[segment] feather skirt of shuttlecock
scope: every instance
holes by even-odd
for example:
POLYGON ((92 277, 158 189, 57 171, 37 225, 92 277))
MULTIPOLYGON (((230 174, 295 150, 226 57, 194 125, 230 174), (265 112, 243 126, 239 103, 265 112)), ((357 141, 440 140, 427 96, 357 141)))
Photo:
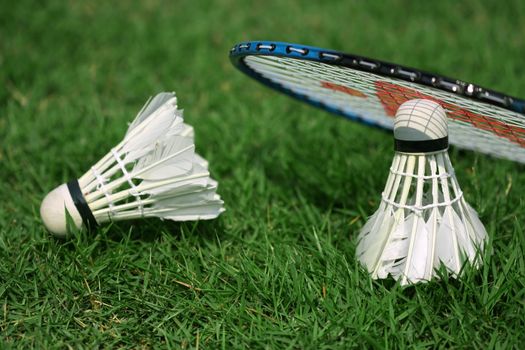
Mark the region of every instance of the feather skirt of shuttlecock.
POLYGON ((403 284, 427 281, 436 275, 436 270, 443 265, 453 276, 457 276, 466 262, 477 265, 487 237, 487 233, 476 212, 466 203, 455 176, 447 151, 423 155, 396 153, 392 165, 379 208, 363 227, 358 238, 357 257, 374 278, 385 278, 390 275, 403 284))
POLYGON ((179 221, 206 219, 216 218, 223 210, 223 202, 217 192, 217 182, 210 178, 207 162, 195 152, 193 128, 184 123, 181 110, 177 109, 177 100, 174 93, 161 93, 149 100, 130 125, 124 139, 77 181, 97 223, 145 217, 154 217, 179 221))

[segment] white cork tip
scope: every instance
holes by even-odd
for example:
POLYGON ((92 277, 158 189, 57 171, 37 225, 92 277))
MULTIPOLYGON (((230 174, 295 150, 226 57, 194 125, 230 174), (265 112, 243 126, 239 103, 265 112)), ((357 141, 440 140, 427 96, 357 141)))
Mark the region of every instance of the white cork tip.
POLYGON ((440 139, 448 136, 447 117, 443 108, 437 103, 433 101, 422 99, 410 100, 404 103, 398 109, 394 121, 394 136, 397 140, 414 141, 424 141, 440 139))
POLYGON ((66 184, 62 184, 47 194, 47 195, 42 202, 40 209, 40 214, 46 228, 57 237, 63 238, 68 235, 68 231, 66 215, 66 210, 77 228, 82 228, 82 219, 74 204, 68 188, 66 184))

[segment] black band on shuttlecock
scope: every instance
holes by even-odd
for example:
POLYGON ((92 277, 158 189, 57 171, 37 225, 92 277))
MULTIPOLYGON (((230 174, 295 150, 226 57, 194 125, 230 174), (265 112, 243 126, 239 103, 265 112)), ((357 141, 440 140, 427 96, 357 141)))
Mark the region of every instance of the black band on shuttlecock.
POLYGON ((404 140, 394 139, 394 147, 395 151, 409 153, 427 153, 439 151, 444 150, 448 148, 448 136, 437 139, 432 140, 416 141, 410 141, 404 140))
POLYGON ((67 183, 67 186, 75 206, 79 213, 85 226, 90 230, 95 229, 98 225, 96 220, 83 195, 79 185, 78 180, 75 179, 67 183))

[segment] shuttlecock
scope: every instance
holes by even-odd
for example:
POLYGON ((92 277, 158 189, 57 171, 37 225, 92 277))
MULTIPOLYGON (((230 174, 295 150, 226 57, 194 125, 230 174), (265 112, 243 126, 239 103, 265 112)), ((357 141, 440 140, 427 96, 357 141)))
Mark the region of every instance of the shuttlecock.
POLYGON ((480 261, 480 253, 488 236, 475 211, 465 200, 456 178, 447 152, 448 146, 448 136, 447 119, 445 112, 439 104, 432 101, 419 99, 407 101, 401 105, 397 111, 394 122, 395 154, 379 208, 363 227, 358 238, 357 257, 374 278, 385 278, 389 275, 404 284, 427 281, 436 275, 436 269, 443 265, 453 276, 457 276, 467 261, 476 267, 480 261))
POLYGON ((40 212, 45 226, 56 236, 66 236, 68 232, 67 215, 71 218, 74 225, 78 228, 86 227, 92 229, 105 222, 150 217, 180 221, 216 218, 223 210, 223 202, 216 193, 217 182, 210 178, 207 162, 195 153, 193 128, 184 123, 181 110, 177 109, 177 100, 174 93, 161 93, 148 101, 130 125, 124 139, 80 178, 61 185, 49 193, 42 202, 40 212))

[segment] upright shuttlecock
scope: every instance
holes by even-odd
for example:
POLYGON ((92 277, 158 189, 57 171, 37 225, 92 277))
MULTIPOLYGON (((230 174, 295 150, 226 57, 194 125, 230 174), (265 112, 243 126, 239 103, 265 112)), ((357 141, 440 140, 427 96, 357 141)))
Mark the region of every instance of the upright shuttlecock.
POLYGON ((435 270, 443 264, 452 275, 457 276, 466 261, 477 266, 487 235, 485 229, 474 210, 466 202, 457 181, 447 152, 448 146, 448 133, 446 113, 439 104, 428 100, 411 100, 401 105, 396 114, 394 122, 395 154, 379 208, 363 227, 358 239, 357 257, 374 278, 385 278, 389 275, 404 284, 430 280, 435 274, 435 270))
POLYGON ((85 226, 92 229, 104 222, 149 217, 155 217, 177 221, 208 219, 216 218, 223 210, 223 202, 216 193, 217 182, 210 178, 206 161, 195 153, 193 128, 184 123, 181 110, 177 109, 177 100, 174 93, 161 93, 148 101, 130 125, 124 139, 80 178, 61 185, 49 193, 42 202, 40 212, 45 225, 55 236, 66 236, 68 231, 66 215, 69 215, 77 229, 85 226))

